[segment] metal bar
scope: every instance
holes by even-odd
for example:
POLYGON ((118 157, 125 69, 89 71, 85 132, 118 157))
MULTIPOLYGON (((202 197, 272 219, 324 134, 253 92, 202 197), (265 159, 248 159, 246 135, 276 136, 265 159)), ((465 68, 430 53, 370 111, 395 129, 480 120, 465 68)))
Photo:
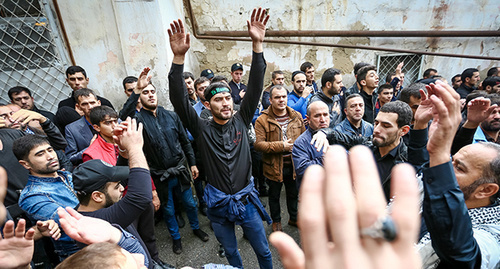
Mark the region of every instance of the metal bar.
MULTIPOLYGON (((266 36, 271 37, 500 37, 500 31, 491 31, 487 30, 483 31, 479 30, 475 31, 437 31, 433 30, 429 31, 375 31, 370 30, 366 31, 348 31, 312 30, 266 30, 266 36)), ((200 31, 197 35, 206 36, 244 37, 248 37, 248 31, 200 31)))
MULTIPOLYGON (((422 51, 402 49, 396 49, 390 48, 359 45, 354 45, 336 44, 304 41, 284 40, 275 40, 267 38, 263 41, 269 43, 287 44, 302 45, 328 47, 346 48, 368 50, 404 53, 408 53, 420 55, 427 55, 449 57, 464 58, 490 60, 495 60, 499 61, 500 57, 493 57, 473 55, 468 55, 422 51)), ((244 31, 209 31, 201 33, 197 25, 196 19, 193 12, 191 4, 191 0, 184 0, 188 15, 191 22, 191 25, 194 37, 198 39, 221 40, 241 41, 250 42, 251 38, 234 37, 215 35, 207 35, 207 33, 223 33, 240 32, 245 34, 240 36, 248 36, 248 33, 244 31)), ((265 35, 269 37, 269 32, 301 32, 299 31, 271 31, 267 30, 265 35)), ((497 33, 493 36, 500 36, 500 31, 487 31, 497 33)), ((443 32, 454 32, 452 31, 440 31, 443 32)), ((357 30, 352 32, 358 32, 357 30)))

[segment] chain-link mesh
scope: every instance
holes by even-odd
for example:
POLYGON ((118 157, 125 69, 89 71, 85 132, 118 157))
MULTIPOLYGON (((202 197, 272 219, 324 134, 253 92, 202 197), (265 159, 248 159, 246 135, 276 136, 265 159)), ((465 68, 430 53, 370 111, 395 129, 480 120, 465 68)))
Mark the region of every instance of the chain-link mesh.
POLYGON ((50 8, 46 8, 47 2, 42 0, 0 0, 0 85, 2 102, 10 102, 7 93, 8 89, 15 86, 24 86, 31 90, 37 107, 55 112, 59 101, 67 97, 67 87, 65 83, 64 65, 58 52, 55 40, 59 34, 50 23, 55 25, 56 21, 50 21, 49 18, 53 18, 52 14, 45 13, 50 12, 50 8))
POLYGON ((386 76, 394 72, 399 63, 404 62, 403 66, 402 71, 405 75, 403 87, 407 86, 418 79, 420 77, 420 73, 422 61, 422 56, 418 55, 410 54, 393 54, 389 55, 378 55, 377 67, 380 81, 379 86, 386 82, 386 76))

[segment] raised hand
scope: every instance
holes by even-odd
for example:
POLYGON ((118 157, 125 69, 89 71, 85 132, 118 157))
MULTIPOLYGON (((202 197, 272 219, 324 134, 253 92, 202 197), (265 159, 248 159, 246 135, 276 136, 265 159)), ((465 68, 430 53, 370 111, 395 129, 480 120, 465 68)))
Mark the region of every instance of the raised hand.
POLYGON ((348 155, 342 146, 333 146, 325 155, 324 168, 317 165, 311 166, 307 169, 301 186, 298 223, 301 230, 302 251, 291 237, 281 232, 272 233, 269 240, 278 250, 285 269, 322 268, 406 268, 415 269, 420 268, 420 259, 413 246, 419 227, 419 214, 418 189, 413 168, 406 164, 396 165, 392 173, 392 192, 395 196, 390 215, 397 228, 397 237, 390 242, 380 238, 376 239, 361 235, 360 229, 369 227, 379 218, 386 215, 386 203, 382 190, 372 152, 364 146, 357 146, 351 149, 348 155))
POLYGON ((493 111, 498 105, 491 105, 490 99, 482 97, 478 97, 470 101, 467 106, 467 121, 464 125, 464 127, 472 129, 477 128, 482 121, 486 120, 493 111))
POLYGON ((412 127, 416 130, 419 130, 427 128, 428 124, 429 121, 433 118, 432 109, 432 103, 429 98, 429 96, 433 94, 431 89, 429 86, 428 91, 428 95, 424 90, 420 89, 421 101, 421 103, 417 109, 414 116, 415 121, 414 123, 414 127, 412 127))
POLYGON ((34 236, 35 230, 31 228, 25 234, 26 221, 23 219, 19 219, 17 226, 14 230, 14 223, 11 219, 6 223, 3 230, 4 236, 0 236, 0 268, 30 268, 29 265, 33 256, 34 244, 34 236))
POLYGON ((149 71, 152 70, 148 67, 145 67, 140 74, 135 88, 134 89, 134 93, 139 94, 141 94, 141 91, 148 86, 151 80, 152 76, 150 75, 148 76, 149 71))
POLYGON ((247 26, 249 35, 253 42, 253 48, 254 52, 259 53, 263 51, 262 47, 262 43, 265 37, 266 25, 269 18, 269 15, 266 14, 266 10, 259 7, 258 9, 254 9, 251 16, 250 20, 247 20, 247 26))
POLYGON ((73 239, 85 244, 90 244, 102 242, 118 243, 121 237, 121 231, 114 227, 108 222, 101 219, 83 216, 71 207, 66 207, 66 211, 62 207, 57 209, 57 212, 60 218, 60 224, 65 233, 73 239))
POLYGON ((114 142, 118 145, 120 149, 129 151, 132 147, 138 147, 142 150, 143 141, 142 132, 143 127, 142 123, 137 124, 137 120, 128 117, 125 121, 121 122, 120 125, 116 126, 113 132, 113 136, 114 142))
POLYGON ((190 46, 190 37, 189 33, 186 33, 182 20, 178 19, 177 21, 173 21, 170 25, 170 29, 168 29, 168 33, 170 42, 170 46, 174 55, 174 63, 179 64, 183 64, 185 54, 189 50, 190 46), (175 61, 183 59, 181 63, 175 61))
POLYGON ((460 96, 451 86, 438 80, 435 84, 430 84, 430 88, 434 94, 430 96, 429 100, 432 101, 433 121, 429 129, 429 138, 427 148, 430 158, 430 166, 432 167, 449 161, 451 150, 451 146, 456 132, 461 121, 460 104, 460 96))

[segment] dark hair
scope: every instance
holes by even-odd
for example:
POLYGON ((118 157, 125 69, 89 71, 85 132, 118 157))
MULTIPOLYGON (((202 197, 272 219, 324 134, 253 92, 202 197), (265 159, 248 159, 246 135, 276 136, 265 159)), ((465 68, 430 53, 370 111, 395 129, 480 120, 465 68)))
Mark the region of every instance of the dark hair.
POLYGON ((487 94, 486 97, 487 98, 490 100, 490 104, 493 105, 495 105, 500 106, 500 95, 497 93, 493 93, 491 94, 487 94))
POLYGON ((67 77, 76 73, 80 72, 85 76, 83 77, 87 78, 87 75, 85 70, 80 66, 71 66, 67 68, 65 74, 66 72, 66 77, 67 77))
POLYGON ((97 97, 95 93, 91 89, 85 88, 81 88, 83 89, 79 89, 74 92, 74 99, 77 104, 79 103, 79 97, 83 96, 86 97, 90 97, 88 96, 93 95, 96 99, 97 101, 97 97))
POLYGON ((341 74, 340 70, 333 68, 327 68, 329 69, 325 70, 322 76, 321 80, 322 88, 325 87, 327 82, 332 82, 335 80, 335 76, 341 74))
POLYGON ((276 70, 272 72, 272 79, 275 79, 277 75, 284 75, 284 72, 280 70, 276 70))
POLYGON ((294 71, 292 74, 292 78, 291 78, 293 83, 294 80, 295 82, 295 76, 299 74, 301 74, 305 75, 306 74, 302 71, 294 71))
POLYGON ((354 98, 361 98, 364 104, 364 100, 363 98, 360 94, 354 93, 346 97, 344 105, 345 108, 349 107, 348 106, 348 101, 354 98))
POLYGON ((354 75, 356 76, 361 68, 367 66, 371 65, 370 63, 362 62, 358 62, 360 63, 356 63, 353 68, 354 75))
POLYGON ((392 73, 388 73, 386 76, 386 80, 385 78, 386 83, 390 83, 392 81, 392 77, 395 76, 396 73, 394 72, 390 72, 392 73))
POLYGON ((225 81, 227 83, 228 83, 228 79, 225 76, 219 75, 215 76, 214 76, 211 81, 211 83, 213 83, 225 81))
POLYGON ((31 92, 28 88, 21 86, 16 86, 9 89, 8 94, 9 97, 12 102, 13 100, 13 96, 14 94, 17 95, 23 92, 25 92, 31 97, 32 97, 32 93, 31 92))
POLYGON ((138 81, 138 78, 134 76, 128 76, 125 78, 124 79, 122 83, 124 89, 127 90, 125 84, 129 83, 133 83, 138 81))
POLYGON ((456 79, 457 78, 461 78, 461 74, 456 74, 458 75, 453 76, 451 80, 452 83, 454 83, 456 79))
POLYGON ((74 269, 97 268, 118 268, 118 266, 125 262, 127 258, 122 252, 121 248, 116 244, 111 243, 107 242, 103 242, 99 243, 95 243, 87 246, 70 256, 62 262, 55 268, 60 269, 74 269))
POLYGON ((422 89, 426 92, 425 84, 416 82, 412 83, 403 89, 399 94, 399 100, 408 104, 410 103, 410 97, 412 96, 415 98, 420 99, 421 97, 419 90, 422 89))
POLYGON ((433 72, 437 73, 438 71, 436 69, 432 68, 429 68, 425 70, 423 74, 423 78, 428 78, 430 77, 430 73, 433 72))
POLYGON ((357 82, 361 85, 361 81, 366 79, 366 75, 367 75, 369 71, 375 70, 375 71, 377 70, 375 65, 368 65, 363 67, 358 70, 357 78, 357 82))
POLYGON ((182 75, 184 80, 190 78, 194 81, 195 80, 194 75, 190 72, 183 72, 183 73, 182 75))
POLYGON ((226 83, 222 82, 213 82, 205 89, 204 94, 204 96, 206 101, 211 101, 207 97, 210 93, 212 89, 221 88, 228 88, 230 93, 231 93, 231 88, 226 83))
MULTIPOLYGON (((272 98, 272 94, 275 89, 277 90, 281 89, 285 89, 286 90, 286 88, 282 85, 275 85, 271 87, 269 91, 269 98, 272 98)), ((288 95, 288 91, 285 92, 287 92, 288 95)))
POLYGON ((380 94, 383 90, 388 89, 393 89, 393 86, 391 84, 387 83, 380 85, 378 89, 378 93, 380 94))
POLYGON ((43 145, 45 144, 49 144, 49 141, 45 137, 37 135, 33 135, 29 134, 19 138, 13 142, 12 150, 14 154, 18 160, 23 160, 27 161, 28 160, 28 156, 31 150, 37 146, 43 145))
POLYGON ((207 78, 202 76, 203 77, 200 77, 194 81, 194 87, 196 91, 198 86, 199 85, 203 83, 208 81, 209 82, 211 81, 207 78))
POLYGON ((108 186, 113 182, 106 182, 106 183, 97 189, 92 191, 87 192, 83 191, 84 192, 79 191, 75 192, 77 193, 77 197, 81 205, 87 206, 89 203, 93 192, 96 191, 100 192, 106 195, 108 194, 107 190, 108 186))
POLYGON ((496 85, 500 83, 500 77, 498 76, 489 76, 491 77, 487 77, 482 83, 483 89, 485 89, 487 85, 488 86, 494 87, 496 85))
POLYGON ((487 72, 487 77, 494 76, 498 76, 499 72, 498 69, 500 67, 494 67, 490 68, 487 72))
POLYGON ((475 68, 468 68, 466 69, 462 72, 461 77, 462 83, 465 83, 465 78, 471 78, 473 76, 474 72, 479 72, 479 70, 475 68))
POLYGON ((102 105, 104 106, 98 106, 91 109, 89 116, 91 124, 94 124, 100 126, 100 122, 105 120, 107 118, 105 117, 114 118, 118 118, 118 114, 115 110, 110 107, 106 106, 102 105))
POLYGON ((390 113, 396 113, 398 116, 397 122, 398 128, 408 125, 408 127, 411 123, 412 117, 413 117, 413 113, 410 107, 407 103, 400 101, 393 101, 395 102, 390 102, 384 105, 380 108, 379 112, 390 113))
POLYGON ((302 72, 306 72, 307 70, 308 69, 313 67, 315 66, 311 63, 309 62, 305 62, 301 64, 300 69, 302 72))
POLYGON ((466 96, 466 99, 464 109, 467 109, 467 104, 472 100, 479 97, 485 97, 489 94, 485 91, 481 90, 474 90, 466 96))

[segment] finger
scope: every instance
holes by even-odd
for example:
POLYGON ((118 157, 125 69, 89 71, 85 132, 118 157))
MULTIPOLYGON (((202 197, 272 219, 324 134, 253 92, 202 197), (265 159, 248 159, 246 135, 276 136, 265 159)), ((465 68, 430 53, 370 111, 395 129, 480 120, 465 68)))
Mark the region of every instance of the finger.
POLYGON ((265 9, 259 8, 260 10, 260 16, 259 21, 262 22, 263 22, 266 16, 266 14, 265 9))
POLYGON ((269 240, 274 247, 278 250, 284 268, 291 269, 301 269, 305 268, 305 258, 304 253, 297 244, 293 238, 286 234, 282 232, 275 232, 270 235, 269 240))
POLYGON ((414 169, 408 164, 398 164, 392 169, 391 186, 391 194, 395 197, 392 206, 392 217, 398 229, 398 235, 394 243, 402 245, 399 247, 395 247, 396 250, 401 249, 410 248, 417 237, 418 231, 420 226, 419 209, 419 193, 417 185, 417 180, 414 169))
POLYGON ((257 9, 254 8, 251 15, 251 22, 255 21, 255 16, 257 9))
POLYGON ((35 230, 32 228, 30 228, 26 233, 25 235, 24 233, 24 229, 23 231, 24 237, 25 239, 30 241, 33 240, 34 240, 34 238, 35 230))
POLYGON ((167 29, 168 35, 170 40, 172 38, 173 34, 171 30, 172 29, 167 29))
POLYGON ((24 219, 20 219, 17 224, 17 226, 15 230, 15 237, 19 238, 23 238, 24 236, 25 229, 26 225, 26 221, 24 219))
POLYGON ((174 26, 174 33, 176 34, 180 32, 180 28, 178 22, 174 20, 173 22, 174 26))
POLYGON ((265 25, 267 25, 267 23, 269 19, 269 17, 271 16, 267 15, 263 23, 265 25))
POLYGON ((132 119, 131 122, 131 130, 136 131, 137 131, 137 123, 136 119, 132 119))
POLYGON ((185 29, 183 23, 181 19, 178 19, 179 27, 180 27, 180 31, 181 33, 185 33, 185 29))
POLYGON ((143 124, 141 121, 138 125, 138 127, 137 131, 141 134, 143 133, 143 124))
POLYGON ((421 98, 422 103, 423 101, 427 100, 427 95, 425 91, 421 89, 419 91, 421 98))
POLYGON ((327 247, 328 241, 326 212, 324 206, 323 196, 324 196, 325 173, 323 167, 316 165, 309 166, 304 175, 300 191, 301 202, 299 204, 299 216, 298 221, 301 232, 301 241, 305 256, 311 258, 306 261, 307 268, 321 268, 320 261, 325 259, 329 256, 327 247))
POLYGON ((190 45, 190 35, 188 32, 186 35, 186 44, 190 45))
POLYGON ((6 222, 3 229, 3 234, 5 239, 12 238, 14 235, 14 221, 10 220, 6 222))
MULTIPOLYGON (((324 202, 327 212, 329 227, 329 231, 337 248, 342 252, 352 252, 354 248, 358 248, 360 243, 359 236, 357 216, 357 208, 352 187, 351 176, 351 172, 349 166, 348 156, 344 147, 337 145, 331 147, 325 156, 324 165, 326 173, 325 196, 324 202)), ((359 163, 364 165, 363 161, 359 163)), ((370 151, 369 156, 372 156, 370 151)))
POLYGON ((52 236, 53 239, 55 240, 59 240, 61 236, 61 234, 60 229, 57 229, 52 236))
POLYGON ((359 228, 365 228, 371 226, 379 217, 383 216, 387 202, 382 191, 382 185, 378 175, 378 170, 373 158, 373 154, 366 146, 358 146, 352 148, 350 151, 349 160, 351 164, 351 170, 354 186, 358 208, 359 224, 359 228))

